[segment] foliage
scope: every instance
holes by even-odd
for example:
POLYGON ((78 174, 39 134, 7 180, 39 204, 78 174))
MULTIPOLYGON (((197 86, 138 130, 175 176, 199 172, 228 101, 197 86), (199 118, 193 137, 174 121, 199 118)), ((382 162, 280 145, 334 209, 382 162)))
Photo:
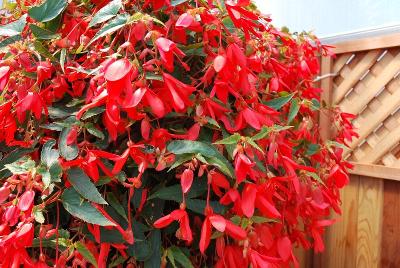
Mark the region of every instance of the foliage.
POLYGON ((17 0, 1 20, 0 33, 0 218, 0 263, 2 267, 183 267, 282 267, 298 263, 292 249, 298 246, 323 251, 323 228, 333 223, 331 212, 341 213, 339 189, 348 183, 347 169, 351 166, 342 160, 343 146, 356 135, 351 124, 352 116, 319 102, 321 89, 315 87, 313 80, 319 69, 318 58, 330 50, 309 33, 292 34, 285 30, 279 30, 247 0, 137 0, 129 1, 113 0, 17 0), (332 114, 332 124, 338 128, 336 140, 324 141, 319 136, 318 117, 319 112, 332 114))

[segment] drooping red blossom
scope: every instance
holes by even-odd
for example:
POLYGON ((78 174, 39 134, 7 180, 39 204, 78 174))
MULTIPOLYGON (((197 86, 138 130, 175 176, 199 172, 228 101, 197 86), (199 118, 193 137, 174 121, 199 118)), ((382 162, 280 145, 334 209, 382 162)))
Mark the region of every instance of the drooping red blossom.
POLYGON ((352 165, 343 160, 343 145, 349 144, 357 134, 352 124, 354 116, 320 104, 321 89, 312 82, 319 71, 319 59, 332 53, 315 36, 302 33, 296 35, 276 29, 268 16, 261 15, 248 0, 192 1, 148 0, 120 1, 99 0, 83 1, 26 1, 18 0, 15 9, 2 19, 2 53, 0 57, 0 257, 0 267, 134 267, 168 267, 183 259, 196 267, 298 267, 298 262, 293 253, 296 246, 322 252, 324 230, 337 220, 328 216, 340 212, 340 189, 349 183, 348 170, 352 165), (336 136, 327 141, 320 138, 318 112, 330 113, 336 136), (292 105, 299 106, 294 115, 292 105))

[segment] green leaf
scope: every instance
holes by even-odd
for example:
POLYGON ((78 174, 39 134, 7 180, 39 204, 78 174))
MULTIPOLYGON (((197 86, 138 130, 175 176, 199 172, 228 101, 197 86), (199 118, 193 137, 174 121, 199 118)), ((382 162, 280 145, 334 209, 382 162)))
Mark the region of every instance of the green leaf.
POLYGON ((10 37, 15 36, 21 34, 26 24, 26 20, 27 16, 26 14, 22 16, 17 20, 12 22, 4 25, 0 25, 0 36, 6 37, 10 37))
MULTIPOLYGON (((148 197, 148 201, 149 200, 157 198, 164 200, 170 200, 178 202, 182 202, 182 190, 180 184, 177 184, 172 186, 166 187, 164 187, 160 189, 148 197)), ((192 186, 190 190, 187 194, 187 198, 193 198, 198 197, 205 193, 207 190, 207 184, 206 180, 202 179, 196 179, 195 181, 194 179, 192 186)))
POLYGON ((96 267, 98 267, 97 262, 94 256, 91 252, 83 243, 78 241, 74 243, 74 246, 77 250, 83 257, 85 259, 89 262, 96 267))
POLYGON ((112 20, 106 24, 101 28, 87 45, 86 47, 90 46, 92 43, 102 37, 112 33, 118 30, 126 25, 128 21, 129 16, 125 14, 119 14, 112 20))
POLYGON ((70 131, 71 131, 71 127, 67 127, 62 130, 59 139, 59 147, 60 153, 62 157, 69 161, 74 159, 78 156, 79 152, 79 149, 77 145, 76 144, 68 145, 67 144, 67 137, 70 131))
POLYGON ((54 140, 49 140, 43 145, 41 153, 41 162, 45 164, 47 167, 51 167, 53 164, 58 163, 59 154, 58 150, 53 149, 53 148, 56 143, 56 141, 54 140))
POLYGON ((107 195, 107 199, 112 208, 114 208, 116 212, 120 215, 127 221, 128 221, 128 219, 124 208, 120 203, 118 200, 112 192, 109 192, 107 195))
POLYGON ((311 101, 312 105, 311 104, 311 109, 314 111, 319 110, 321 106, 319 101, 317 99, 313 98, 311 101))
POLYGON ((150 235, 149 240, 151 244, 152 251, 152 255, 144 263, 144 268, 160 268, 161 266, 161 234, 160 230, 153 230, 150 235))
POLYGON ((152 80, 163 81, 163 79, 161 75, 158 75, 151 72, 146 72, 145 75, 145 79, 148 80, 152 80))
POLYGON ((28 11, 29 16, 36 20, 41 22, 45 22, 50 21, 57 17, 66 7, 68 3, 67 4, 67 0, 46 0, 44 3, 38 6, 31 7, 28 11))
POLYGON ((240 141, 241 137, 242 136, 238 133, 236 133, 234 134, 229 136, 221 140, 214 143, 215 144, 225 144, 223 145, 230 144, 236 144, 240 141))
POLYGON ((299 111, 300 107, 298 99, 292 99, 291 104, 289 111, 288 118, 288 123, 290 123, 297 115, 299 111))
POLYGON ((315 154, 320 150, 320 146, 317 144, 309 144, 309 146, 307 148, 306 154, 307 156, 311 156, 315 154))
POLYGON ((319 175, 313 172, 306 171, 306 174, 311 177, 315 180, 321 184, 325 186, 325 184, 322 180, 319 175))
POLYGON ((263 149, 251 138, 250 137, 246 137, 246 142, 254 148, 258 150, 262 153, 264 153, 263 149))
POLYGON ((96 187, 91 181, 90 179, 81 169, 77 168, 72 168, 67 171, 67 173, 68 179, 77 192, 79 192, 82 196, 91 201, 100 204, 107 204, 107 203, 103 198, 99 192, 96 187))
POLYGON ((86 126, 85 127, 89 133, 96 137, 100 139, 104 139, 105 137, 104 133, 95 127, 93 123, 88 123, 84 125, 86 126))
POLYGON ((205 157, 209 159, 213 159, 213 162, 217 162, 222 171, 227 175, 231 177, 235 176, 233 168, 228 160, 211 144, 197 141, 181 140, 176 140, 168 144, 167 149, 171 152, 177 155, 186 154, 200 154, 205 157))
POLYGON ((263 126, 261 130, 255 135, 251 138, 254 141, 262 139, 268 136, 271 132, 271 128, 264 126, 263 126))
POLYGON ((252 222, 258 224, 269 223, 276 222, 274 223, 279 222, 275 219, 272 219, 259 216, 252 216, 251 219, 252 222))
POLYGON ((12 173, 12 174, 17 175, 25 174, 29 172, 35 168, 35 163, 29 156, 25 156, 12 163, 3 165, 12 173))
POLYGON ((18 41, 22 40, 22 36, 20 35, 17 35, 3 39, 0 43, 0 52, 3 52, 7 50, 6 47, 18 41))
POLYGON ((286 96, 281 97, 267 101, 265 104, 266 105, 276 110, 279 110, 281 108, 293 98, 294 94, 295 93, 293 93, 286 96))
POLYGON ((62 48, 64 49, 61 49, 60 56, 60 65, 63 72, 65 73, 65 69, 66 53, 67 52, 66 48, 62 48))
POLYGON ((39 39, 46 40, 55 39, 61 36, 48 30, 42 28, 34 24, 30 24, 29 27, 33 34, 33 35, 39 39))
POLYGON ((47 49, 39 40, 35 40, 34 43, 34 49, 40 54, 44 57, 56 62, 58 61, 47 49))
MULTIPOLYGON (((197 199, 186 199, 186 205, 188 209, 199 214, 204 215, 204 211, 206 206, 206 202, 205 200, 197 199)), ((210 201, 210 205, 214 212, 218 214, 223 214, 225 211, 225 207, 218 202, 216 201, 210 201)))
POLYGON ((32 212, 34 216, 36 222, 43 224, 45 221, 44 215, 43 214, 43 210, 38 206, 34 206, 32 210, 32 212))
POLYGON ((151 256, 153 252, 152 249, 151 244, 150 242, 146 240, 142 241, 138 241, 136 240, 134 244, 129 246, 128 247, 127 253, 139 261, 144 261, 148 260, 151 256))
POLYGON ((10 164, 16 161, 21 158, 25 155, 30 153, 35 149, 31 148, 18 148, 7 154, 4 158, 0 160, 0 178, 8 177, 12 175, 10 171, 7 169, 5 167, 6 164, 10 164))
POLYGON ((184 3, 188 1, 189 0, 171 0, 171 6, 176 6, 184 3))
POLYGON ((168 250, 167 252, 167 256, 171 264, 174 268, 177 268, 177 266, 176 266, 174 257, 171 251, 168 250))
POLYGON ((121 0, 113 0, 98 11, 90 22, 88 27, 92 27, 98 24, 106 21, 114 17, 115 17, 118 12, 122 7, 122 3, 121 0))
POLYGON ((173 246, 168 249, 169 252, 170 250, 171 254, 176 262, 180 263, 183 267, 188 268, 194 268, 194 267, 190 260, 183 252, 181 248, 174 246, 173 246))
POLYGON ((85 120, 102 113, 106 110, 105 109, 104 107, 96 107, 91 109, 90 109, 82 116, 81 120, 85 120))
POLYGON ((171 166, 168 171, 168 172, 184 163, 192 160, 195 155, 193 154, 183 154, 181 155, 177 155, 175 159, 175 162, 171 166))
POLYGON ((101 213, 90 203, 82 199, 77 191, 73 188, 68 188, 70 189, 66 189, 62 195, 61 199, 63 203, 64 208, 72 215, 86 222, 103 226, 115 226, 115 224, 109 220, 101 213))

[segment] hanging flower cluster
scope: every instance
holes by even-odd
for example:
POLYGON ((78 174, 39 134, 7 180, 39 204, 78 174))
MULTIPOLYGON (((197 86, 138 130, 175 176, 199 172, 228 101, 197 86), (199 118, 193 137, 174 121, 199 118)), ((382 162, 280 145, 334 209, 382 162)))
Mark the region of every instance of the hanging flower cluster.
POLYGON ((318 57, 329 54, 329 49, 308 33, 294 34, 274 28, 268 16, 260 14, 249 0, 29 0, 18 0, 9 5, 0 27, 0 267, 177 267, 283 267, 298 264, 292 248, 299 247, 323 251, 323 230, 334 222, 331 212, 340 213, 340 189, 348 183, 347 169, 351 166, 342 159, 343 146, 356 135, 351 124, 352 116, 331 108, 320 102, 321 90, 312 83, 319 70, 318 57), (337 133, 335 140, 322 140, 319 135, 318 113, 330 113, 337 133))

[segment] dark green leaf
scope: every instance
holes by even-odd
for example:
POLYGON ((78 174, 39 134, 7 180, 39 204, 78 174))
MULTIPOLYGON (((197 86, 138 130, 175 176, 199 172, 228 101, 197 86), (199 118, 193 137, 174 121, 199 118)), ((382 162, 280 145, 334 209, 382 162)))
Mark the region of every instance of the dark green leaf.
POLYGON ((32 32, 36 38, 37 37, 39 39, 46 40, 55 39, 61 36, 48 30, 42 28, 34 24, 30 24, 29 27, 32 32))
POLYGON ((88 27, 92 27, 98 24, 106 21, 114 17, 122 7, 122 5, 121 0, 113 0, 98 11, 90 22, 88 27))
POLYGON ((115 226, 115 224, 109 220, 101 213, 90 203, 86 201, 81 199, 80 195, 78 193, 74 188, 66 189, 62 195, 61 199, 63 203, 64 208, 72 215, 86 222, 103 226, 115 226))
POLYGON ((190 260, 183 252, 181 248, 174 246, 171 247, 167 250, 170 251, 175 261, 181 264, 183 267, 188 268, 194 268, 194 267, 190 260))
MULTIPOLYGON (((157 191, 153 194, 148 197, 148 200, 155 199, 153 198, 158 198, 164 200, 170 200, 178 202, 182 202, 182 190, 180 184, 177 184, 172 186, 166 187, 164 187, 157 191)), ((200 196, 206 192, 207 190, 207 183, 205 179, 196 179, 195 181, 194 179, 192 186, 190 190, 187 194, 187 198, 194 198, 200 196)))
POLYGON ((18 148, 12 151, 1 160, 0 161, 0 178, 2 178, 7 177, 12 175, 11 172, 7 169, 5 167, 6 164, 10 164, 16 161, 26 155, 30 153, 35 149, 32 148, 18 148))
POLYGON ((313 98, 311 101, 312 105, 311 104, 311 108, 313 111, 318 110, 319 110, 321 106, 319 101, 317 99, 313 98))
POLYGON ((325 184, 319 176, 319 175, 313 172, 306 171, 307 175, 311 177, 318 182, 323 185, 325 185, 325 184))
POLYGON ((171 6, 176 6, 184 3, 188 1, 189 0, 171 0, 171 6))
POLYGON ((107 199, 112 208, 114 208, 118 214, 122 216, 127 222, 128 220, 124 207, 120 204, 120 203, 113 193, 109 192, 107 195, 107 199))
POLYGON ((74 245, 77 250, 83 257, 86 260, 96 267, 98 267, 97 262, 94 256, 91 252, 83 243, 78 241, 77 243, 76 241, 74 245))
POLYGON ((20 35, 17 35, 3 39, 0 43, 0 51, 4 51, 4 48, 18 41, 22 40, 22 36, 20 35))
POLYGON ((197 141, 181 140, 177 140, 168 144, 167 149, 171 152, 177 155, 186 154, 200 154, 205 157, 210 158, 217 160, 218 164, 224 173, 231 177, 233 177, 234 172, 232 167, 229 161, 211 144, 206 143, 197 141))
POLYGON ((75 159, 78 155, 79 153, 79 149, 76 144, 68 145, 67 144, 67 137, 70 131, 71 131, 71 127, 66 127, 68 128, 64 128, 61 133, 59 139, 59 148, 61 156, 65 158, 67 161, 75 159))
POLYGON ((299 111, 300 107, 298 99, 292 99, 291 104, 289 111, 288 118, 288 124, 296 117, 299 111))
POLYGON ((21 34, 26 24, 26 20, 27 16, 26 14, 22 16, 17 20, 12 22, 4 25, 0 25, 0 36, 7 37, 15 36, 21 34))
POLYGON ((84 120, 88 119, 99 114, 103 113, 105 110, 105 108, 103 107, 96 107, 91 109, 90 109, 83 115, 81 119, 84 120))
POLYGON ((192 160, 194 156, 194 154, 183 154, 181 155, 177 155, 175 161, 171 166, 168 171, 168 172, 184 163, 192 160))
POLYGON ((39 40, 35 40, 34 45, 35 50, 38 52, 44 57, 56 62, 59 60, 53 56, 47 49, 39 40))
POLYGON ((63 71, 64 72, 65 72, 64 65, 65 67, 66 55, 67 50, 64 47, 62 50, 61 48, 60 57, 60 65, 63 71))
POLYGON ((251 216, 251 221, 257 224, 267 223, 278 222, 276 219, 272 219, 259 216, 253 216, 252 218, 251 216))
POLYGON ((144 261, 148 260, 151 256, 153 252, 152 250, 151 243, 146 240, 142 241, 138 241, 136 240, 134 244, 128 246, 127 252, 129 255, 129 256, 133 257, 139 261, 144 261))
POLYGON ((55 18, 66 8, 67 4, 67 0, 46 0, 44 3, 38 6, 31 7, 28 11, 29 16, 36 20, 41 22, 45 22, 50 21, 55 18))
POLYGON ((310 144, 307 148, 306 155, 311 156, 315 154, 319 151, 320 147, 318 144, 310 144))
POLYGON ((146 80, 152 80, 163 81, 163 79, 161 75, 158 75, 150 72, 146 72, 145 75, 146 80))
POLYGON ((95 127, 93 123, 88 123, 86 124, 85 125, 85 126, 88 132, 94 136, 100 139, 104 139, 105 137, 104 133, 95 127))
POLYGON ((129 16, 125 14, 119 14, 112 20, 106 24, 101 28, 87 45, 86 47, 90 46, 93 42, 102 37, 112 33, 118 30, 126 25, 128 21, 129 16))
POLYGON ((151 234, 149 240, 151 244, 152 252, 152 254, 148 260, 144 262, 144 268, 160 268, 161 266, 161 234, 160 230, 155 230, 151 232, 151 234))
MULTIPOLYGON (((188 209, 199 214, 200 214, 204 215, 204 211, 206 206, 206 202, 205 200, 197 199, 186 199, 186 205, 188 209)), ((210 201, 210 205, 215 213, 219 214, 223 214, 225 210, 225 207, 218 202, 216 201, 210 201)))
POLYGON ((26 156, 12 163, 3 165, 12 173, 12 174, 17 175, 25 174, 32 170, 35 166, 35 162, 28 156, 26 156))
POLYGON ((267 101, 268 102, 265 102, 266 105, 276 110, 279 110, 281 108, 293 98, 294 94, 293 92, 292 94, 286 95, 288 96, 281 97, 267 101))
POLYGON ((238 133, 236 133, 234 134, 229 136, 221 140, 214 143, 215 144, 236 144, 240 141, 241 137, 242 136, 238 133))
POLYGON ((41 153, 41 162, 45 164, 47 167, 51 167, 53 164, 58 163, 59 154, 58 150, 53 149, 53 148, 56 143, 56 141, 54 140, 49 140, 43 145, 41 153))
POLYGON ((67 171, 67 173, 69 182, 70 182, 77 192, 79 192, 82 196, 91 201, 100 204, 107 204, 107 203, 103 198, 99 192, 96 187, 91 181, 90 179, 81 169, 77 168, 72 168, 67 171))

